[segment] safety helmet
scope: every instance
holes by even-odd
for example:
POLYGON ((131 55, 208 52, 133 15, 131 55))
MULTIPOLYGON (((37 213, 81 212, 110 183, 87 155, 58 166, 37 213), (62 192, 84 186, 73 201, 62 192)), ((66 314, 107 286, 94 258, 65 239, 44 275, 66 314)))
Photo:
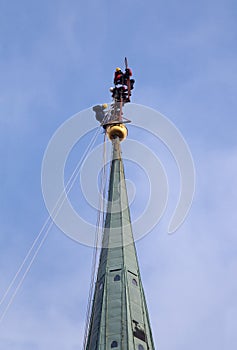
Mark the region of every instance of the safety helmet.
POLYGON ((116 72, 121 71, 121 68, 117 67, 116 70, 116 72))
POLYGON ((110 89, 110 92, 113 92, 114 88, 112 87, 110 87, 109 91, 110 89))
POLYGON ((101 106, 105 109, 108 107, 108 104, 105 103, 101 106))

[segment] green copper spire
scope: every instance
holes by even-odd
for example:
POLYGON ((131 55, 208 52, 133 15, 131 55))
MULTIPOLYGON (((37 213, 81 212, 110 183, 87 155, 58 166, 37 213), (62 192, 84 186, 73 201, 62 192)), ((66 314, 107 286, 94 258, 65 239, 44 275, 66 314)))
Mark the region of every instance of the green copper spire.
POLYGON ((113 153, 111 165, 108 199, 108 204, 106 218, 104 227, 103 246, 101 252, 96 284, 95 288, 89 332, 87 341, 86 350, 106 350, 110 349, 131 350, 153 350, 154 346, 151 331, 144 293, 141 280, 133 237, 127 195, 123 164, 121 156, 120 141, 118 137, 112 140, 113 148, 113 153))

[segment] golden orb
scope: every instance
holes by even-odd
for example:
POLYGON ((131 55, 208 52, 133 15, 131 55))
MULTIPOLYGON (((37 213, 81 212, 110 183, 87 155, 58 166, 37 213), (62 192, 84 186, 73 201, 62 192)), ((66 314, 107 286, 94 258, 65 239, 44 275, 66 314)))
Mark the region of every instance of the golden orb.
POLYGON ((111 141, 117 137, 119 137, 120 141, 123 141, 127 136, 127 129, 124 124, 116 124, 114 125, 109 125, 106 129, 107 135, 108 137, 111 141))

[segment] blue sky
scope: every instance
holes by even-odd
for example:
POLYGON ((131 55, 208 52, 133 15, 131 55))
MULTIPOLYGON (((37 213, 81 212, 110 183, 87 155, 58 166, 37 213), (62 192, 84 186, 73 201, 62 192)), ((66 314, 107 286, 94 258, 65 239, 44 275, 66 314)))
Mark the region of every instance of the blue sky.
MULTIPOLYGON (((177 197, 176 170, 169 157, 163 157, 172 189, 167 210, 159 226, 137 244, 142 276, 156 345, 160 350, 213 349, 236 349, 237 304, 236 299, 237 243, 236 230, 237 168, 236 119, 237 101, 236 65, 237 59, 236 1, 200 1, 93 1, 8 1, 0 0, 0 62, 1 178, 0 265, 1 276, 0 295, 4 293, 36 236, 48 217, 41 191, 41 165, 45 149, 55 130, 72 115, 95 104, 108 101, 114 67, 122 65, 124 56, 128 57, 136 79, 133 102, 154 108, 168 117, 180 130, 188 143, 193 155, 197 175, 196 192, 191 212, 184 224, 175 235, 167 236, 167 224, 177 197)), ((40 252, 0 327, 1 348, 8 350, 46 350, 54 348, 72 350, 81 348, 83 337, 92 253, 92 249, 75 243, 54 226, 40 252)), ((133 176, 128 166, 128 176, 133 176)))

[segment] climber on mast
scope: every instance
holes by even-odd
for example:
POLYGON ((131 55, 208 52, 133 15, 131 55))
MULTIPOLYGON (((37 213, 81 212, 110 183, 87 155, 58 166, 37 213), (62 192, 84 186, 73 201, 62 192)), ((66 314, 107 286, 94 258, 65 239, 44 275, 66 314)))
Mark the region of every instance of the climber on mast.
POLYGON ((114 84, 115 86, 119 85, 123 85, 124 83, 124 74, 121 69, 122 68, 117 67, 114 74, 114 84))
POLYGON ((101 123, 103 123, 104 122, 106 118, 106 114, 105 111, 108 107, 108 104, 104 103, 103 105, 97 105, 93 107, 93 111, 95 112, 95 118, 101 123))
POLYGON ((128 66, 128 62, 126 56, 125 59, 125 72, 124 76, 125 80, 124 82, 127 87, 128 91, 128 101, 126 102, 130 102, 131 91, 134 87, 135 80, 130 78, 132 75, 132 71, 128 66))
POLYGON ((106 111, 104 110, 108 108, 107 104, 94 106, 93 109, 96 119, 100 122, 104 129, 110 124, 113 123, 113 124, 117 122, 122 123, 126 123, 131 122, 124 117, 122 109, 125 104, 130 102, 131 90, 133 90, 135 81, 134 79, 131 79, 132 74, 132 70, 128 66, 127 58, 125 58, 125 72, 122 71, 121 68, 117 67, 114 73, 114 87, 111 87, 110 90, 113 99, 113 103, 111 103, 110 108, 106 111))
POLYGON ((122 68, 117 67, 114 74, 114 83, 115 87, 113 88, 109 88, 112 93, 112 97, 115 101, 119 102, 123 102, 125 103, 130 102, 131 91, 134 87, 135 80, 131 79, 132 73, 132 71, 128 66, 127 58, 125 58, 125 72, 123 73, 121 69, 122 68))

